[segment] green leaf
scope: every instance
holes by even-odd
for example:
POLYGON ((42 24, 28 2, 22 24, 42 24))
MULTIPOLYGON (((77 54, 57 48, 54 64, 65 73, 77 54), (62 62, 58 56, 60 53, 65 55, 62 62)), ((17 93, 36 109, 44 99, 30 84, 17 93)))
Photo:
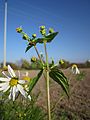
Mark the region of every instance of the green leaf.
POLYGON ((55 37, 58 33, 59 32, 55 32, 50 34, 44 37, 49 40, 46 41, 48 42, 51 42, 55 37))
POLYGON ((51 78, 55 81, 60 85, 61 85, 62 88, 69 98, 69 86, 68 81, 66 77, 63 73, 64 72, 61 72, 58 68, 56 69, 52 69, 49 74, 51 78))
POLYGON ((25 51, 25 53, 32 47, 34 46, 32 45, 28 45, 25 51))
POLYGON ((39 38, 35 40, 38 42, 36 43, 43 43, 44 41, 45 40, 49 40, 44 38, 39 38))
POLYGON ((33 88, 36 84, 41 76, 43 72, 43 68, 38 74, 38 75, 31 80, 29 84, 29 94, 33 88))
POLYGON ((31 41, 31 44, 29 43, 25 51, 26 52, 31 48, 38 43, 44 43, 42 42, 47 41, 47 43, 52 41, 54 38, 58 33, 59 32, 56 32, 52 33, 42 38, 33 39, 33 41, 31 41), (34 44, 33 45, 33 43, 34 43, 34 44))
POLYGON ((52 41, 58 33, 59 32, 56 32, 52 33, 48 35, 44 36, 46 37, 36 39, 36 43, 44 43, 42 42, 47 41, 47 43, 52 41))

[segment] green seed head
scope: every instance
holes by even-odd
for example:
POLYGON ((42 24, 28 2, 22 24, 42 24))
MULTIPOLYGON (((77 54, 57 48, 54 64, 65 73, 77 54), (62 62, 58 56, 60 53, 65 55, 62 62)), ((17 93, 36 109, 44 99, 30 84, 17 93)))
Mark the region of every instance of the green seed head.
POLYGON ((45 28, 45 26, 40 26, 40 30, 44 30, 45 28))
POLYGON ((8 71, 8 67, 6 66, 4 66, 2 70, 3 71, 8 71))
POLYGON ((19 28, 16 28, 16 30, 19 34, 20 33, 23 31, 21 27, 17 27, 19 28))
POLYGON ((36 34, 33 34, 32 37, 35 38, 36 38, 36 34))
POLYGON ((31 62, 36 62, 37 58, 36 60, 36 57, 32 57, 31 60, 31 62))
POLYGON ((47 34, 46 33, 46 29, 42 29, 44 30, 40 30, 40 33, 43 35, 47 34))
POLYGON ((54 32, 53 28, 49 28, 49 33, 53 33, 54 32))
POLYGON ((59 65, 60 63, 61 65, 65 63, 64 62, 62 59, 59 61, 59 65))
POLYGON ((24 40, 28 40, 28 38, 29 38, 27 34, 24 34, 23 37, 24 40))

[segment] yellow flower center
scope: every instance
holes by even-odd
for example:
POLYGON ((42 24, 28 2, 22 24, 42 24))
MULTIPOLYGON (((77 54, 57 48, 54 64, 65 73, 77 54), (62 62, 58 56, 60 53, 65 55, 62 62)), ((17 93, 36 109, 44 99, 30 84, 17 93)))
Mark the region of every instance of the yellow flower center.
POLYGON ((72 69, 77 68, 77 66, 78 65, 74 64, 72 65, 72 69))
POLYGON ((24 79, 22 80, 25 80, 29 82, 31 79, 30 77, 26 76, 22 78, 24 79))
POLYGON ((10 87, 11 85, 12 87, 17 85, 18 83, 18 78, 12 78, 9 83, 10 87))

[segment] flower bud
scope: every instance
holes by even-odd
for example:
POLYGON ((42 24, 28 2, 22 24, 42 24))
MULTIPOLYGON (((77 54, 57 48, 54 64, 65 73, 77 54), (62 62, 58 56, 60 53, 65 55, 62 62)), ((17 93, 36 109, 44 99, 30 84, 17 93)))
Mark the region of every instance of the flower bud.
POLYGON ((28 40, 28 38, 29 38, 27 34, 24 34, 23 37, 24 40, 28 40))
POLYGON ((40 26, 40 30, 44 30, 45 28, 45 26, 40 26))
POLYGON ((19 33, 23 32, 22 31, 22 29, 23 28, 20 27, 16 28, 16 31, 19 33))
POLYGON ((33 34, 32 37, 35 38, 36 38, 36 34, 33 34))
POLYGON ((44 29, 39 31, 41 32, 40 33, 43 35, 47 34, 46 33, 46 30, 44 29))
POLYGON ((49 33, 53 33, 54 32, 53 28, 49 28, 49 33))
POLYGON ((65 63, 64 62, 62 59, 59 61, 59 65, 60 63, 61 65, 65 63))
POLYGON ((8 67, 6 66, 4 66, 2 70, 3 71, 8 71, 8 67))
POLYGON ((37 58, 36 60, 36 57, 32 57, 31 60, 31 62, 36 62, 37 58))

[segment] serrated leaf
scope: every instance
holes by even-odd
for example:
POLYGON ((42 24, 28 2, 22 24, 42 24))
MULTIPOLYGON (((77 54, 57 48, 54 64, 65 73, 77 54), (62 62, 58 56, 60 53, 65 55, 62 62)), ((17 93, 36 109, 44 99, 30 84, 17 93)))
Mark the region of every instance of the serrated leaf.
POLYGON ((41 76, 43 72, 43 68, 38 74, 38 75, 31 80, 29 84, 29 94, 33 88, 36 84, 41 76))
POLYGON ((69 98, 69 86, 68 81, 66 77, 59 69, 57 69, 53 70, 55 69, 51 70, 49 74, 51 78, 55 81, 60 85, 61 85, 62 88, 69 98))

